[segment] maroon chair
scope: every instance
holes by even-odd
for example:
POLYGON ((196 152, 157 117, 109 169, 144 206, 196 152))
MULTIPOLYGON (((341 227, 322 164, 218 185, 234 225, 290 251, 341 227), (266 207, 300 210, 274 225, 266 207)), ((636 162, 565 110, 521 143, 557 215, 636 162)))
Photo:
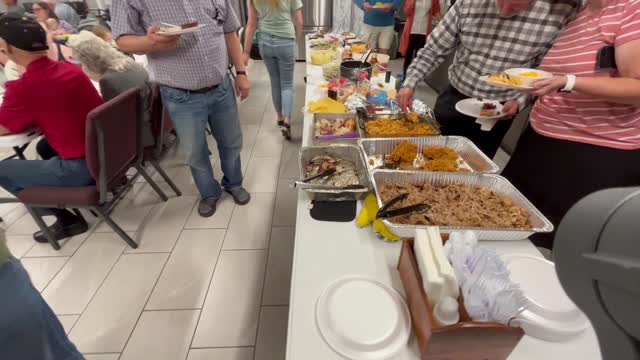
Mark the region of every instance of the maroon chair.
POLYGON ((137 248, 138 244, 115 223, 108 214, 123 193, 127 191, 137 179, 137 175, 132 177, 122 187, 122 181, 129 169, 134 168, 141 174, 163 200, 167 200, 166 196, 143 168, 142 163, 142 115, 140 89, 130 89, 90 112, 87 119, 86 136, 86 159, 89 170, 96 182, 94 186, 74 187, 29 187, 17 194, 17 198, 24 203, 54 249, 58 250, 60 247, 39 214, 33 209, 38 207, 55 208, 87 208, 96 213, 132 248, 137 248), (110 199, 110 192, 115 188, 120 188, 114 197, 110 199))
POLYGON ((167 151, 176 142, 168 142, 167 136, 173 128, 168 114, 164 109, 161 98, 160 92, 160 88, 158 84, 151 85, 151 103, 150 126, 154 144, 150 146, 146 146, 143 150, 143 161, 150 163, 153 167, 169 186, 173 189, 177 196, 181 196, 182 193, 171 179, 160 166, 159 162, 167 151))

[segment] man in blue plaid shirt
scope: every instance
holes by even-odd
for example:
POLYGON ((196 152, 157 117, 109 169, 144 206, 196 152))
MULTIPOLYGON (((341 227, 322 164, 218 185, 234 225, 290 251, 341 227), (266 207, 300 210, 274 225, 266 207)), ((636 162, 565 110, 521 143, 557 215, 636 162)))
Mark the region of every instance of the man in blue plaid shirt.
POLYGON ((470 139, 489 157, 494 157, 504 137, 511 125, 511 121, 528 103, 529 99, 515 90, 502 89, 483 82, 478 78, 484 75, 500 73, 509 68, 525 68, 536 67, 550 47, 560 31, 575 14, 581 5, 581 0, 457 0, 428 38, 426 46, 420 51, 407 71, 406 78, 398 97, 402 107, 406 109, 412 99, 416 86, 441 64, 449 53, 455 51, 455 58, 448 72, 451 85, 439 96, 434 110, 443 134, 464 136, 470 139), (456 102, 471 97, 475 98, 500 101, 504 103, 504 116, 491 131, 482 131, 474 118, 460 114, 455 108, 456 102))
POLYGON ((241 46, 236 32, 241 25, 233 11, 232 0, 114 0, 112 5, 113 33, 118 45, 123 51, 147 55, 152 79, 160 84, 163 103, 170 115, 200 194, 199 214, 205 218, 213 215, 223 190, 231 194, 237 204, 244 205, 250 201, 250 195, 242 186, 243 179, 240 156, 242 137, 235 92, 244 99, 249 95, 249 83, 242 57, 241 46), (208 125, 217 143, 223 174, 221 184, 214 178, 206 137, 208 125), (195 32, 171 36, 158 34, 162 23, 179 25, 193 23, 204 26, 195 32), (234 85, 227 73, 230 58, 235 67, 237 77, 234 85))

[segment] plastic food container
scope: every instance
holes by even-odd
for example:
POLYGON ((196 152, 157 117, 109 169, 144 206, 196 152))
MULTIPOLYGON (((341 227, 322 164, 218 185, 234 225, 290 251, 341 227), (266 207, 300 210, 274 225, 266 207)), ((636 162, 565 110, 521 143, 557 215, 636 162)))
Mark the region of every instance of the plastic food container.
POLYGON ((357 127, 357 122, 355 114, 344 114, 318 113, 314 113, 314 123, 313 132, 315 141, 323 142, 330 141, 336 141, 340 140, 349 141, 355 144, 355 143, 359 137, 359 133, 357 127), (339 135, 335 134, 322 134, 318 128, 317 124, 324 119, 331 121, 348 119, 352 119, 356 120, 356 128, 354 132, 350 132, 343 134, 339 135))

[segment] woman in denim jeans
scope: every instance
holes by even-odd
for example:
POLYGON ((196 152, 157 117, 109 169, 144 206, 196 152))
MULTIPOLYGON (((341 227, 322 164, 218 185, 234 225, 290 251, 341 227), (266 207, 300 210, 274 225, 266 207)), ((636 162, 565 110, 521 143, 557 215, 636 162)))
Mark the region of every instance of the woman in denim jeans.
POLYGON ((290 123, 291 119, 294 95, 293 86, 294 68, 297 55, 296 46, 296 39, 301 36, 302 24, 302 0, 249 0, 249 17, 245 35, 244 58, 247 64, 254 34, 258 29, 258 41, 260 52, 268 71, 271 82, 273 104, 278 116, 277 123, 286 139, 291 140, 290 123))

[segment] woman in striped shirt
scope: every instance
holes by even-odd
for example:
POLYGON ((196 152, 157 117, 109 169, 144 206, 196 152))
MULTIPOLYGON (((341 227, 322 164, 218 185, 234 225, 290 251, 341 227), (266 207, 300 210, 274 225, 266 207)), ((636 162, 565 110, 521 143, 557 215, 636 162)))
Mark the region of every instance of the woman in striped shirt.
MULTIPOLYGON (((606 188, 640 185, 640 60, 640 0, 591 0, 559 36, 539 67, 556 75, 551 79, 537 81, 529 93, 539 97, 530 115, 530 125, 525 131, 510 162, 503 172, 556 226, 572 205, 587 194, 606 188)), ((552 247, 552 233, 532 239, 537 245, 552 247)))

